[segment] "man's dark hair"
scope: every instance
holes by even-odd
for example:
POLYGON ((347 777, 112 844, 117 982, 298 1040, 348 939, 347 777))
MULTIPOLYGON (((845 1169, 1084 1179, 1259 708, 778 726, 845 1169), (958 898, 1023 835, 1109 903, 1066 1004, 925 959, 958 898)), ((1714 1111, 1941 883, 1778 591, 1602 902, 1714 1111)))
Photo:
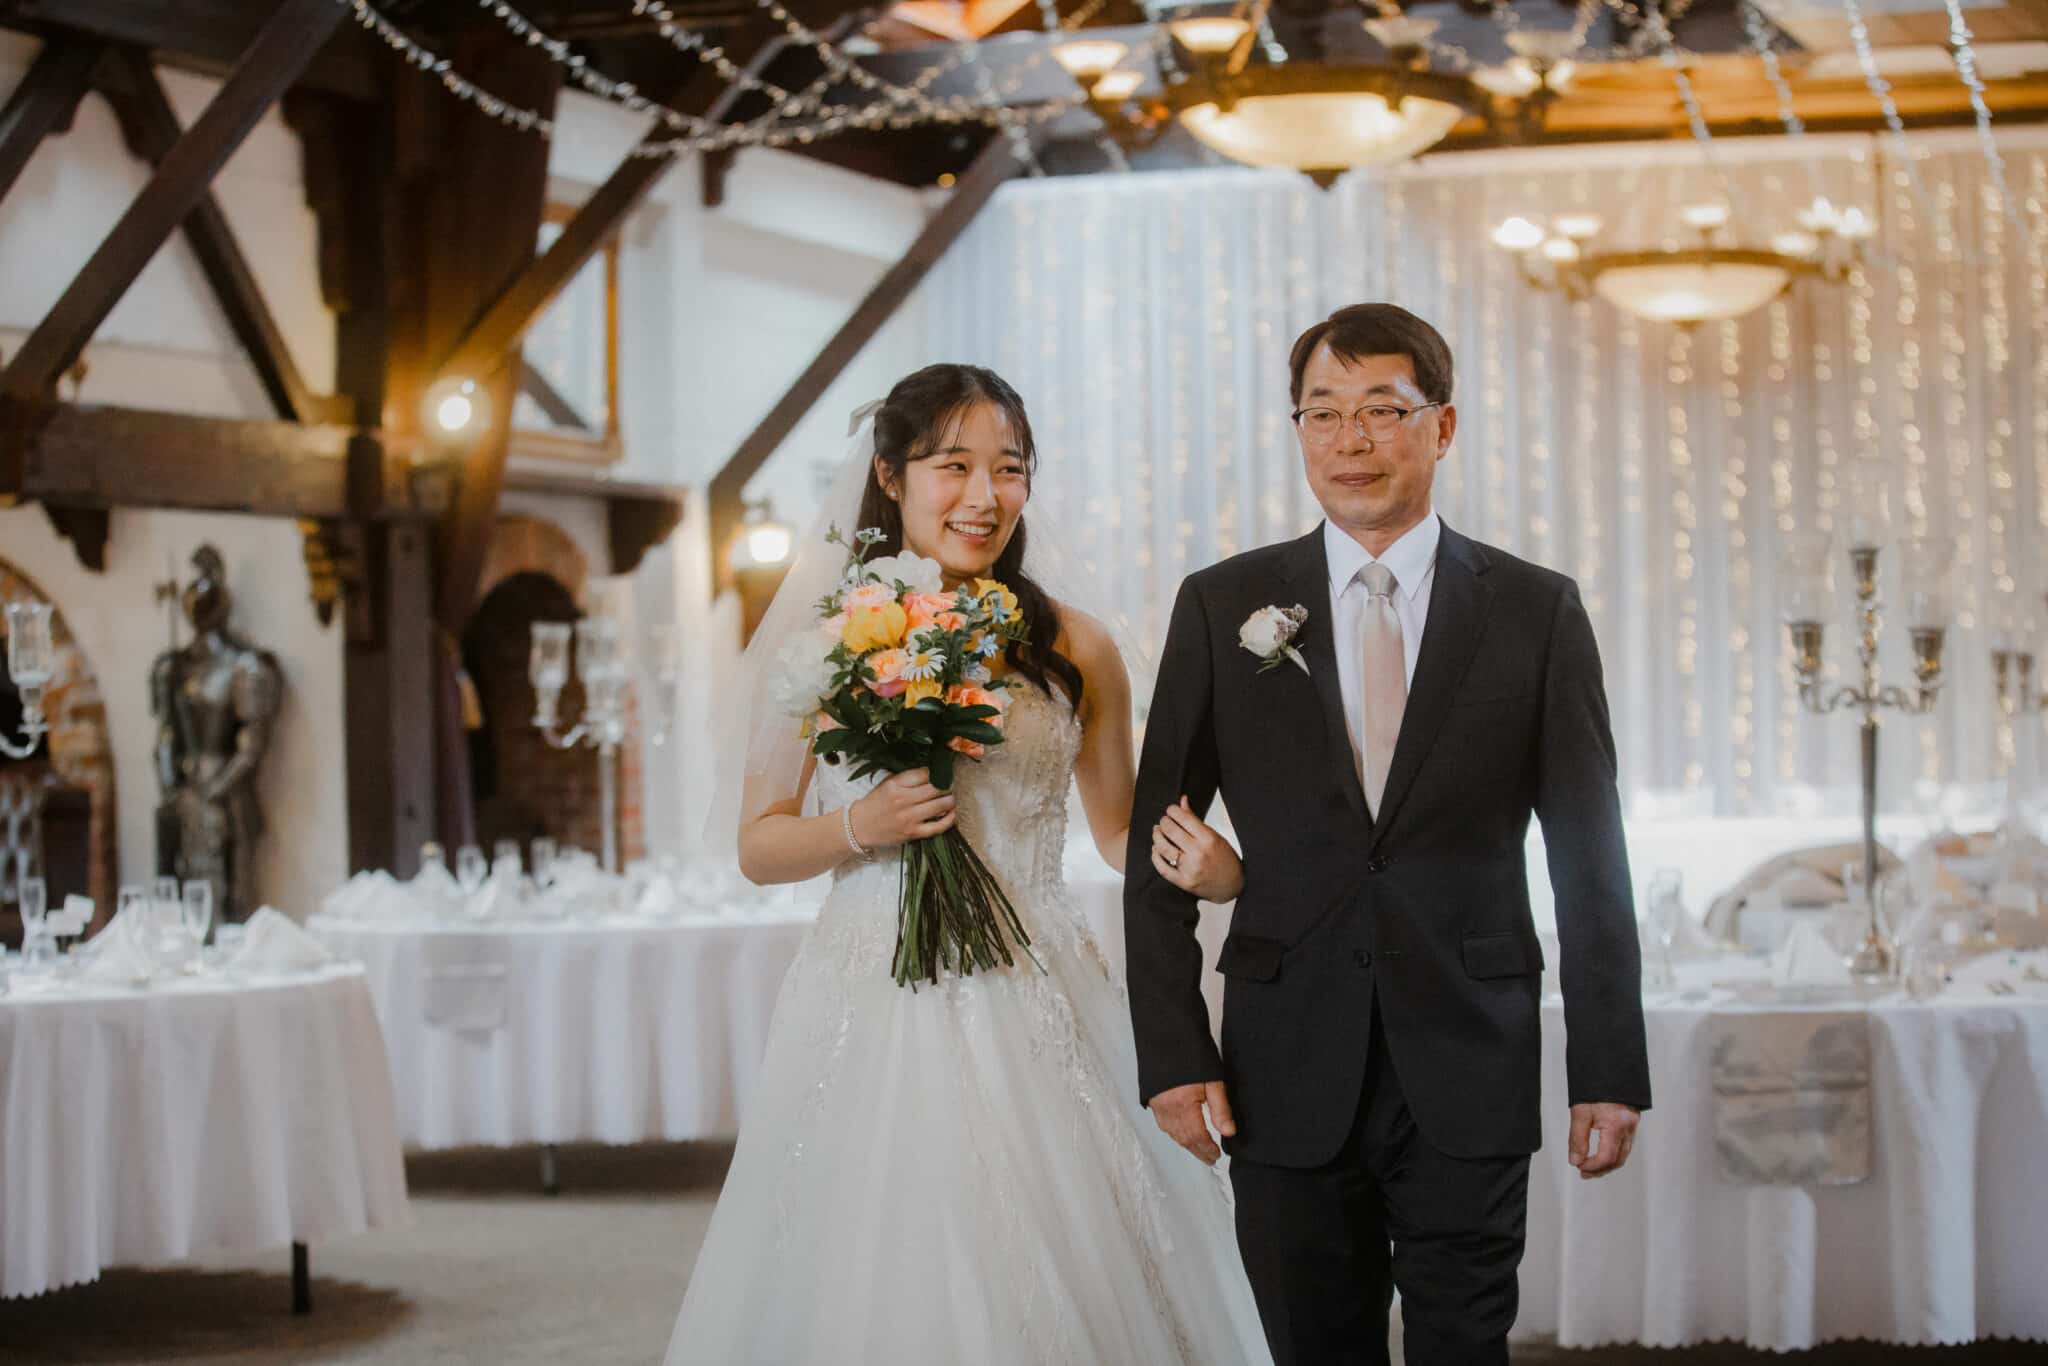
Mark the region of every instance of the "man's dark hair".
POLYGON ((1418 386, 1429 402, 1449 403, 1453 388, 1453 358, 1446 341, 1432 325, 1407 310, 1390 303, 1366 303, 1341 308, 1303 333, 1295 342, 1290 355, 1290 397, 1295 406, 1300 406, 1305 366, 1318 347, 1327 342, 1336 358, 1349 364, 1371 355, 1406 355, 1411 361, 1418 386))

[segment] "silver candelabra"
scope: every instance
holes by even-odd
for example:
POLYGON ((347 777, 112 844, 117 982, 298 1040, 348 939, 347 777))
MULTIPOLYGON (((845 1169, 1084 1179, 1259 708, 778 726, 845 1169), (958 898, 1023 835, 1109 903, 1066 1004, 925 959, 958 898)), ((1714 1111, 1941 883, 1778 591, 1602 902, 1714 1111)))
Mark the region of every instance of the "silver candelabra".
POLYGON ((1844 710, 1860 713, 1864 886, 1870 918, 1865 940, 1850 962, 1851 974, 1866 981, 1891 977, 1895 956, 1879 921, 1876 819, 1880 714, 1889 709, 1916 716, 1931 713, 1942 685, 1942 656, 1950 612, 1946 582, 1950 548, 1927 538, 1910 539, 1903 546, 1908 625, 1914 659, 1912 689, 1883 684, 1879 660, 1883 624, 1878 585, 1881 546, 1867 528, 1854 538, 1847 554, 1855 577, 1860 681, 1828 690, 1822 680, 1825 618, 1833 607, 1832 561, 1826 536, 1790 537, 1782 566, 1787 580, 1785 610, 1801 704, 1817 716, 1844 710))
POLYGON ((45 690, 54 672, 54 646, 52 636, 52 608, 48 603, 25 601, 7 604, 5 611, 7 629, 7 666, 9 678, 21 697, 23 713, 20 730, 25 738, 19 741, 0 733, 0 753, 21 760, 33 754, 48 729, 43 707, 45 690))
POLYGON ((617 621, 594 615, 577 622, 534 622, 532 629, 529 673, 537 697, 533 724, 549 745, 562 750, 584 745, 596 750, 599 764, 600 812, 603 868, 612 873, 620 872, 618 825, 618 753, 625 736, 625 695, 628 681, 617 621), (582 718, 565 734, 558 726, 559 698, 573 671, 583 685, 585 696, 582 718))

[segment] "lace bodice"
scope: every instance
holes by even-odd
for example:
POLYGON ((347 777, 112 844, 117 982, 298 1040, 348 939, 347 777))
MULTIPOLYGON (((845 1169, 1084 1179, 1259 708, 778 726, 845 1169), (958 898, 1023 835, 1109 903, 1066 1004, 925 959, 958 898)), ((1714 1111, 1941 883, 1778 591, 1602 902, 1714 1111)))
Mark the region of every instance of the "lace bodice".
MULTIPOLYGON (((1060 693, 1049 694, 1027 683, 1012 689, 1003 742, 978 761, 961 760, 953 787, 959 802, 958 826, 1010 896, 1035 944, 1049 936, 1063 939, 1075 926, 1065 904, 1062 865, 1067 828, 1067 797, 1082 738, 1081 723, 1060 693)), ((885 911, 892 937, 898 882, 898 858, 887 852, 871 863, 848 860, 835 873, 835 886, 824 913, 885 911)), ((842 768, 820 764, 816 776, 820 812, 834 812, 872 789, 880 777, 851 782, 842 768)))

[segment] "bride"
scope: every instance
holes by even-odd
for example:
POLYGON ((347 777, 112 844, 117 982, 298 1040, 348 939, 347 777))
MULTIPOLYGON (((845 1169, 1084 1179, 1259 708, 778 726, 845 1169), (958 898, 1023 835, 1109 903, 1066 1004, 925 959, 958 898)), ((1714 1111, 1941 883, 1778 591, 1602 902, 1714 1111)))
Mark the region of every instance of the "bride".
MULTIPOLYGON (((1036 458, 1029 423, 1016 391, 989 370, 946 363, 910 374, 872 414, 872 430, 826 516, 886 533, 876 552, 936 560, 949 589, 976 577, 996 577, 1017 593, 1030 638, 1009 648, 1006 739, 941 793, 920 770, 859 783, 802 755, 794 720, 750 721, 738 823, 741 870, 756 883, 796 882, 831 872, 834 886, 786 978, 733 1163, 695 1266, 667 1356, 668 1365, 1119 1366, 1262 1364, 1270 1360, 1232 1234, 1223 1181, 1168 1139, 1139 1107, 1124 989, 1065 893, 1061 874, 1069 784, 1077 784, 1095 847, 1121 872, 1134 783, 1128 677, 1106 628, 1048 594, 1022 523, 1036 458), (1014 966, 907 990, 891 980, 898 893, 896 847, 958 824, 1016 906, 1032 945, 1014 966)), ((840 560, 829 553, 800 557, 749 650, 743 689, 758 714, 778 653, 816 626, 811 604, 836 581, 840 560)), ((1226 898, 1238 883, 1237 867, 1188 874, 1187 891, 1226 898)))

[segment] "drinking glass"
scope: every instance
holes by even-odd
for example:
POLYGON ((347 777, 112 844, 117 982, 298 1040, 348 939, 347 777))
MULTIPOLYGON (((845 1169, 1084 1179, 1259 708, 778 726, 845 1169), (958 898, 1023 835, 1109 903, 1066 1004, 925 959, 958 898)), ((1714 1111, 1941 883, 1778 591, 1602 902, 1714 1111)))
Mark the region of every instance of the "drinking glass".
POLYGON ((502 838, 495 841, 493 846, 492 863, 494 868, 509 858, 517 864, 522 857, 518 841, 510 838, 502 838))
POLYGON ((181 908, 185 930, 199 946, 205 946, 211 927, 214 909, 212 884, 204 880, 191 880, 183 883, 181 908))
POLYGON ((40 968, 53 963, 56 956, 50 937, 46 932, 47 886, 42 877, 22 876, 18 883, 18 901, 24 929, 22 952, 24 967, 40 968))
POLYGON ((557 853, 557 843, 552 837, 540 836, 531 841, 531 865, 535 881, 544 886, 552 880, 552 869, 557 853))
POLYGON ((475 844, 465 844, 458 850, 456 874, 458 884, 466 895, 473 895, 482 885, 487 875, 488 867, 481 849, 475 844))
POLYGON ((1676 869, 1665 867, 1654 872, 1649 889, 1651 927, 1661 949, 1663 978, 1676 988, 1674 947, 1686 913, 1683 898, 1682 874, 1676 869))

